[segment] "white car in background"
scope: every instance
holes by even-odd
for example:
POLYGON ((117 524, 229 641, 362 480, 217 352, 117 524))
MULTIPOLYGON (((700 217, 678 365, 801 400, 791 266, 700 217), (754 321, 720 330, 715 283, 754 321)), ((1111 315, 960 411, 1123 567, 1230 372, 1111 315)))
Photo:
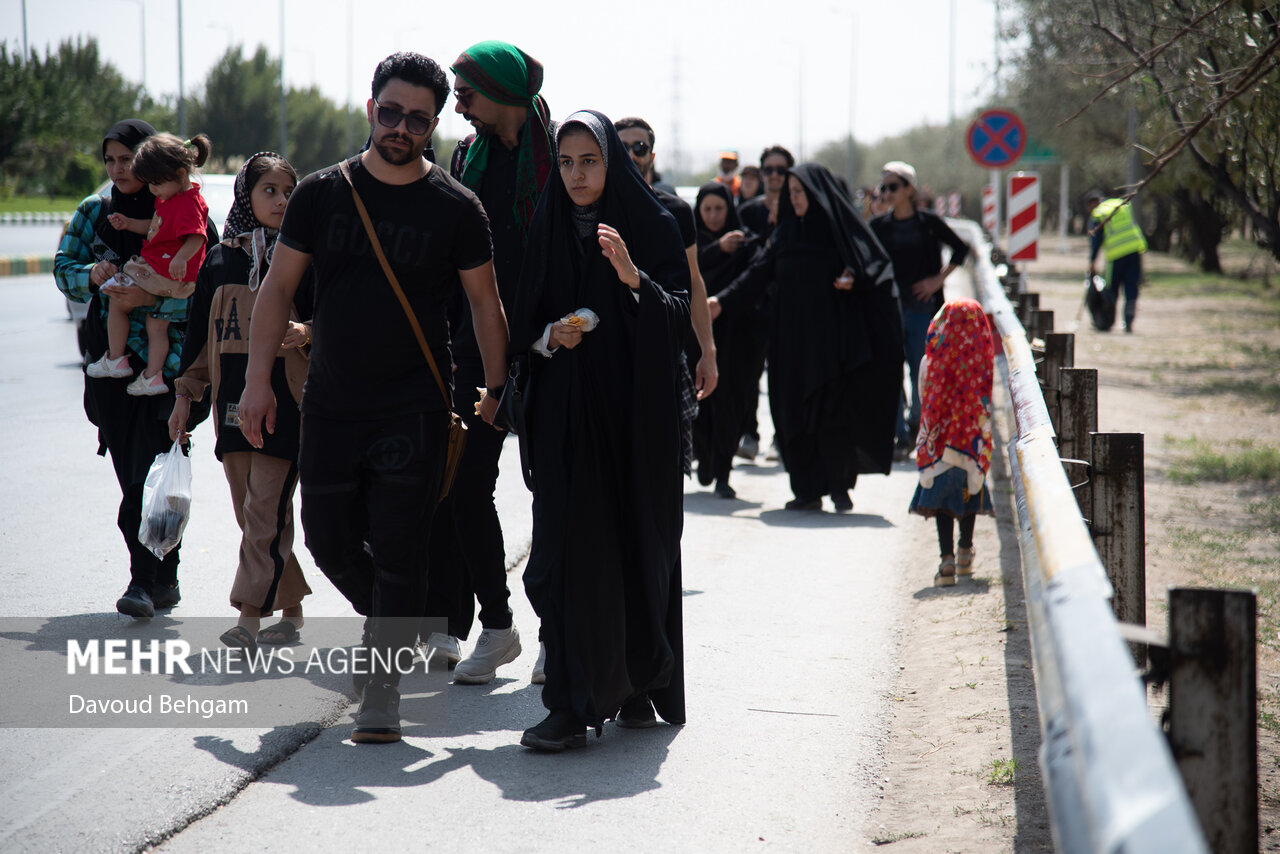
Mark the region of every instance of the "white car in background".
MULTIPOLYGON (((227 216, 234 200, 234 187, 235 175, 221 174, 202 174, 200 178, 201 192, 209 208, 209 216, 217 228, 220 237, 227 216)), ((85 352, 83 337, 83 324, 87 314, 88 304, 65 300, 69 317, 76 325, 77 341, 81 354, 85 352)), ((111 185, 108 180, 97 188, 98 195, 109 195, 111 185)), ((64 225, 64 232, 69 222, 64 225)))

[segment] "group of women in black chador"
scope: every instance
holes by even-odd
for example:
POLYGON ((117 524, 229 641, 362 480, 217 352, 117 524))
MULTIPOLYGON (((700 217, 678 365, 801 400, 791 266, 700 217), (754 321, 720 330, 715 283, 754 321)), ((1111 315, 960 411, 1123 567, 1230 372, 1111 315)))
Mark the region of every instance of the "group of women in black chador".
MULTIPOLYGON (((554 751, 584 745, 587 731, 610 719, 629 728, 684 721, 680 546, 683 506, 678 364, 689 339, 689 270, 678 229, 633 165, 608 118, 592 110, 570 115, 556 130, 557 163, 535 213, 511 327, 513 352, 530 352, 531 384, 525 434, 534 487, 533 540, 525 576, 527 593, 542 623, 548 717, 524 733, 523 745, 554 751), (586 308, 599 320, 583 325, 586 308)), ((892 461, 896 412, 902 381, 902 332, 890 259, 832 175, 819 164, 801 164, 792 171, 780 200, 776 230, 765 243, 742 232, 725 186, 709 183, 698 195, 699 260, 712 308, 721 384, 701 408, 695 442, 704 480, 729 497, 728 472, 746 408, 755 406, 758 393, 734 329, 767 284, 778 283, 770 349, 770 402, 781 455, 795 495, 789 509, 814 510, 829 495, 838 511, 852 510, 851 491, 859 473, 889 473, 892 461)))

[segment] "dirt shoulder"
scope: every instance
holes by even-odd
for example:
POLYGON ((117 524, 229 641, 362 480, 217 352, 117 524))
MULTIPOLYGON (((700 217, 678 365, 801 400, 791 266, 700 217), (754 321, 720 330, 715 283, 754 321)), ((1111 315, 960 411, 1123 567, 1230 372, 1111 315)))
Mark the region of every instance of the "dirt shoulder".
MULTIPOLYGON (((1280 483, 1257 476, 1280 444, 1280 299, 1202 275, 1178 259, 1150 253, 1134 334, 1095 332, 1080 313, 1086 245, 1081 239, 1068 240, 1066 252, 1042 245, 1040 260, 1027 266, 1029 290, 1040 293, 1041 307, 1054 310, 1056 330, 1075 332, 1075 367, 1098 369, 1100 431, 1145 433, 1146 462, 1147 609, 1149 626, 1165 630, 1168 588, 1174 586, 1253 588, 1258 591, 1259 801, 1262 851, 1280 851, 1280 742, 1276 739, 1280 692, 1277 605, 1280 601, 1280 483), (1240 462, 1230 480, 1213 480, 1204 475, 1220 460, 1240 462)), ((950 590, 931 589, 932 565, 913 568, 919 587, 908 609, 891 741, 886 758, 885 796, 868 834, 868 845, 891 845, 894 852, 1024 852, 1053 850, 1038 763, 1039 729, 1007 465, 994 467, 990 482, 998 518, 980 520, 974 541, 980 558, 973 581, 950 590)), ((1254 253, 1223 254, 1228 269, 1276 270, 1254 253)))

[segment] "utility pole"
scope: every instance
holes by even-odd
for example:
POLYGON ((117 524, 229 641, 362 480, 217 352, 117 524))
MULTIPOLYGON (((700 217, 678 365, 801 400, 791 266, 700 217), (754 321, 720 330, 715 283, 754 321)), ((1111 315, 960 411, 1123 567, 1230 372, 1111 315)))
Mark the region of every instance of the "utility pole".
POLYGON ((279 51, 281 100, 280 107, 280 148, 279 153, 282 157, 287 159, 287 92, 285 80, 285 4, 284 0, 279 0, 279 29, 280 47, 279 51))
POLYGON ((177 0, 178 44, 178 115, 179 135, 185 139, 187 135, 184 86, 184 62, 183 39, 183 5, 182 0, 177 0))

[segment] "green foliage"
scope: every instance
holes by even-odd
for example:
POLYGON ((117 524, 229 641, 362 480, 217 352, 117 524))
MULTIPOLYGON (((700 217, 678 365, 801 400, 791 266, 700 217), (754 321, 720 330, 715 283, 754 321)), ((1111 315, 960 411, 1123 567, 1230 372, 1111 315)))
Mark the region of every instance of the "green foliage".
MULTIPOLYGON (((281 108, 280 65, 261 47, 247 59, 240 46, 233 46, 223 55, 210 72, 201 95, 192 106, 192 128, 209 135, 214 143, 216 156, 228 163, 238 163, 260 150, 281 150, 280 113, 281 108)), ((287 137, 285 154, 300 174, 306 174, 355 153, 363 146, 368 134, 367 120, 361 110, 344 110, 325 97, 314 86, 306 89, 289 89, 286 100, 287 137)))
POLYGON ((1190 455, 1174 463, 1169 472, 1170 479, 1179 483, 1195 484, 1204 481, 1234 482, 1241 481, 1269 481, 1280 479, 1280 449, 1274 446, 1245 441, 1234 443, 1241 449, 1235 452, 1224 452, 1193 437, 1182 444, 1190 449, 1190 455))
POLYGON ((161 125, 173 114, 144 95, 140 86, 127 83, 114 67, 101 59, 96 40, 64 42, 41 58, 36 52, 25 58, 8 50, 7 44, 0 44, 0 173, 7 193, 84 196, 103 179, 100 147, 103 134, 114 122, 127 117, 140 117, 161 125))
POLYGON ((1018 765, 1016 758, 992 760, 987 767, 985 773, 985 781, 992 785, 1013 785, 1018 765))

